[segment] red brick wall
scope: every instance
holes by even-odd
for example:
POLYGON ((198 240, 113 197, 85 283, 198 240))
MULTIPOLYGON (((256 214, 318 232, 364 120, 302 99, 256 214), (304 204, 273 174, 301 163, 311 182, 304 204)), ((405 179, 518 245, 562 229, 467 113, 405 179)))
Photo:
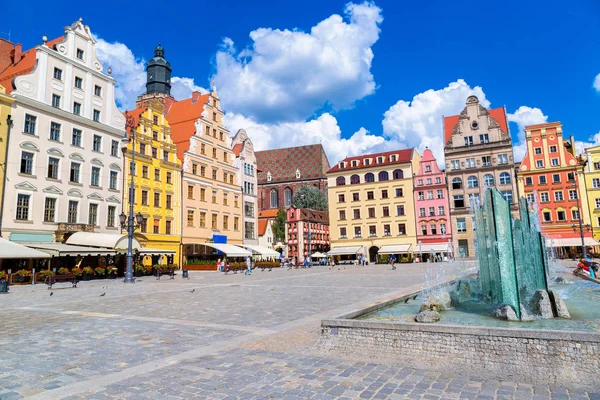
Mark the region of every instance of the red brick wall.
POLYGON ((297 189, 302 186, 307 185, 311 186, 315 185, 318 187, 327 195, 327 181, 325 177, 320 179, 316 179, 304 181, 300 180, 299 181, 279 183, 260 184, 258 187, 258 206, 259 210, 270 209, 270 194, 272 189, 276 189, 278 192, 278 203, 279 207, 284 207, 284 191, 288 186, 292 191, 292 197, 297 189))

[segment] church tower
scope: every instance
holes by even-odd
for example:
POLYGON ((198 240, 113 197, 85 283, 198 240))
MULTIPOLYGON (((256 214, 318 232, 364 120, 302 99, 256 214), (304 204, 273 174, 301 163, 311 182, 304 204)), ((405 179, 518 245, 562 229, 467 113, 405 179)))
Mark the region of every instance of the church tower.
POLYGON ((154 56, 148 63, 146 68, 147 72, 146 94, 162 93, 170 97, 171 83, 171 74, 172 70, 169 62, 164 57, 164 49, 159 42, 154 52, 154 56))

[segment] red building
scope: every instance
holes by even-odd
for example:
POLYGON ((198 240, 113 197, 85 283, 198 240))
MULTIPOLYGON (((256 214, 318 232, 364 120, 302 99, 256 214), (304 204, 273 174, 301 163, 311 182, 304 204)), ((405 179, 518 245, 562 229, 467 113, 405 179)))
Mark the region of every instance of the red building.
POLYGON ((316 252, 325 252, 329 251, 330 241, 328 212, 322 211, 296 208, 292 206, 287 211, 287 227, 286 231, 287 251, 287 256, 296 258, 297 262, 302 262, 304 258, 316 252))
MULTIPOLYGON (((583 161, 576 156, 573 137, 568 140, 563 140, 562 125, 559 121, 545 124, 534 125, 525 127, 527 146, 527 152, 518 169, 517 176, 519 190, 521 196, 526 196, 529 201, 533 203, 536 199, 539 203, 539 215, 542 233, 549 239, 554 247, 563 247, 567 251, 575 250, 580 252, 581 240, 579 229, 579 218, 583 217, 583 224, 590 224, 590 219, 583 175, 583 161)), ((583 229, 586 241, 593 245, 592 232, 583 229)))
POLYGON ((301 186, 308 185, 317 187, 327 196, 327 180, 325 175, 330 167, 326 154, 321 144, 277 149, 255 152, 258 172, 258 210, 285 208, 291 207, 294 193, 301 186))

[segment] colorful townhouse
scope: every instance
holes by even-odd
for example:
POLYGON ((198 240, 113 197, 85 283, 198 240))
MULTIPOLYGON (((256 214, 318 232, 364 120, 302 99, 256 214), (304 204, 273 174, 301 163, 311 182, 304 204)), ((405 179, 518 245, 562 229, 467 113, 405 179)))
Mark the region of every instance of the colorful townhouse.
POLYGON ((584 176, 587 199, 593 236, 596 241, 600 241, 600 146, 594 146, 596 147, 586 148, 584 154, 584 158, 586 162, 584 169, 584 176))
POLYGON ((581 239, 579 227, 579 219, 583 218, 585 246, 593 246, 598 244, 592 237, 588 199, 585 188, 584 169, 584 161, 576 156, 573 136, 568 141, 563 138, 562 123, 556 122, 543 124, 527 126, 525 128, 527 151, 518 169, 517 176, 519 192, 531 202, 537 200, 542 233, 547 239, 550 246, 559 248, 561 252, 568 253, 581 251, 581 239))
MULTIPOLYGON (((330 246, 329 219, 327 212, 307 209, 291 206, 287 211, 286 233, 288 248, 287 256, 295 259, 298 263, 302 263, 306 259, 316 252, 324 253, 328 251, 330 246)), ((315 262, 318 260, 311 260, 315 262)))
POLYGON ((243 213, 243 220, 242 224, 243 234, 243 243, 246 245, 259 245, 257 227, 258 229, 258 216, 257 177, 258 174, 256 158, 253 144, 244 129, 240 129, 232 139, 231 147, 235 158, 235 163, 238 170, 237 177, 237 184, 242 189, 243 213))
POLYGON ((12 105, 14 100, 11 96, 7 95, 4 87, 0 85, 0 238, 2 231, 2 220, 4 207, 2 207, 4 196, 4 187, 6 174, 8 155, 8 145, 10 130, 13 124, 11 113, 12 105))
POLYGON ((370 262, 377 262, 379 256, 396 255, 397 259, 405 258, 414 251, 417 244, 417 234, 414 215, 413 176, 419 170, 421 155, 413 148, 345 158, 330 169, 327 174, 328 196, 328 207, 330 219, 331 251, 327 254, 344 259, 355 259, 364 254, 370 262))
POLYGON ((423 153, 417 172, 413 178, 415 212, 417 236, 417 246, 414 252, 425 260, 433 255, 446 256, 452 254, 452 232, 450 224, 448 193, 445 174, 439 168, 431 150, 427 148, 423 153))
MULTIPOLYGON (((116 241, 121 236, 118 216, 122 208, 122 177, 123 158, 120 144, 125 134, 125 119, 115 104, 115 79, 104 70, 96 55, 96 41, 89 28, 80 19, 64 29, 64 35, 49 42, 45 36, 42 43, 24 52, 20 46, 3 41, 0 46, 0 83, 14 100, 10 110, 12 125, 9 140, 2 142, 10 159, 3 165, 5 186, 2 198, 2 236, 13 241, 42 243, 63 242, 72 236, 85 233, 86 240, 77 244, 95 245, 97 235, 113 234, 116 241)), ((3 106, 0 130, 4 132, 6 121, 6 106, 3 106)))
POLYGON ((499 190, 510 204, 512 214, 517 217, 517 191, 514 176, 515 169, 512 145, 505 108, 487 109, 480 104, 477 96, 469 96, 466 101, 466 106, 460 114, 444 118, 444 130, 446 174, 448 183, 451 221, 454 255, 460 257, 475 257, 474 234, 471 211, 471 201, 479 199, 486 188, 493 187, 499 190))

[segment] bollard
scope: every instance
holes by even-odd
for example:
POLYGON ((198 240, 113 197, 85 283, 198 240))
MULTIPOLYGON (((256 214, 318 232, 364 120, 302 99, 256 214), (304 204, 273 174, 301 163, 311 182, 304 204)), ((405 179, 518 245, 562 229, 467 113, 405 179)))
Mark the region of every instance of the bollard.
POLYGON ((182 271, 182 278, 186 278, 189 279, 189 271, 184 269, 182 271))

